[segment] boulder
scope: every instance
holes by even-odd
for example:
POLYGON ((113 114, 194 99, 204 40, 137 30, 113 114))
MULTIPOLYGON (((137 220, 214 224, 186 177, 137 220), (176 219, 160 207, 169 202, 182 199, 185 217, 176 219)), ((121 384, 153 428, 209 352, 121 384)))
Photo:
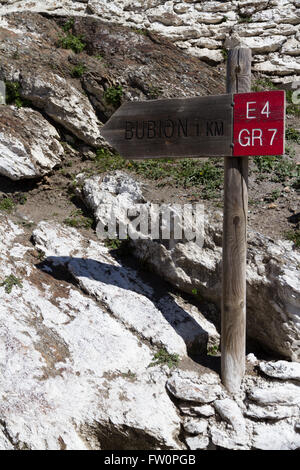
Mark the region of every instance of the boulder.
POLYGON ((20 108, 2 105, 0 109, 0 174, 14 180, 19 180, 40 177, 51 171, 55 166, 61 162, 65 151, 59 141, 60 139, 59 135, 55 128, 38 112, 28 108, 20 108))
POLYGON ((202 375, 197 374, 185 373, 181 371, 175 371, 167 382, 166 386, 169 392, 176 398, 184 401, 205 404, 212 402, 222 395, 222 388, 218 377, 216 374, 204 372, 202 375))
POLYGON ((36 70, 33 76, 29 71, 27 74, 22 74, 20 81, 22 96, 31 101, 34 106, 43 110, 49 117, 83 141, 92 146, 97 147, 105 142, 100 133, 100 124, 97 118, 94 110, 87 97, 64 78, 59 75, 52 73, 46 73, 42 70, 36 70))
MULTIPOLYGON (((54 260, 34 263, 34 247, 23 238, 23 229, 3 216, 0 222, 0 260, 1 282, 0 291, 2 302, 0 312, 0 361, 1 377, 0 392, 1 400, 0 449, 58 450, 63 449, 152 449, 159 448, 180 449, 185 447, 178 438, 180 430, 180 419, 175 406, 166 393, 165 384, 169 368, 157 366, 149 368, 155 351, 149 341, 144 341, 134 328, 128 327, 92 295, 88 296, 73 283, 65 281, 59 263, 54 260), (11 274, 20 281, 9 288, 5 281, 11 274)), ((46 251, 56 255, 56 260, 65 258, 65 263, 72 252, 78 260, 94 260, 98 270, 107 270, 116 266, 107 249, 79 236, 75 230, 47 224, 47 232, 38 227, 35 237, 46 251)), ((127 290, 124 284, 117 289, 125 295, 127 290)), ((177 350, 183 349, 179 337, 177 350)), ((144 317, 140 305, 139 315, 144 317)), ((146 287, 145 295, 150 294, 146 287)))
POLYGON ((295 363, 284 361, 278 361, 276 362, 261 362, 259 365, 260 370, 265 374, 270 377, 282 380, 291 380, 300 381, 300 363, 295 363))
MULTIPOLYGON (((295 361, 300 361, 300 326, 299 319, 300 277, 298 268, 300 261, 300 256, 298 251, 294 249, 291 242, 275 241, 249 229, 248 234, 247 297, 247 327, 249 336, 271 350, 295 361)), ((197 292, 201 296, 220 305, 222 246, 222 214, 218 212, 206 217, 204 242, 203 247, 192 241, 182 243, 174 240, 169 244, 151 240, 151 238, 132 240, 131 244, 134 256, 150 265, 152 269, 179 289, 189 293, 197 292)), ((86 181, 83 190, 83 195, 87 203, 93 211, 97 221, 105 222, 105 213, 103 218, 103 209, 100 204, 103 198, 103 187, 100 178, 97 185, 91 180, 86 181)), ((111 183, 109 191, 104 190, 112 205, 120 199, 117 188, 117 180, 121 178, 119 173, 107 176, 105 180, 105 186, 110 179, 111 183)), ((131 177, 123 173, 124 182, 131 177)), ((127 200, 124 192, 121 200, 127 200)), ((141 202, 141 193, 137 193, 141 202)))

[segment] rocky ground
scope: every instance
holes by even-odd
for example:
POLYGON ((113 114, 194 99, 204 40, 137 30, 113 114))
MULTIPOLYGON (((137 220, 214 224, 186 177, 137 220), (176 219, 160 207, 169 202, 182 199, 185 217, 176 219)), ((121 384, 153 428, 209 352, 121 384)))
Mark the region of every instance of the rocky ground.
MULTIPOLYGON (((287 154, 282 158, 252 160, 250 179, 248 287, 248 326, 249 336, 247 372, 240 394, 230 397, 219 381, 219 310, 221 234, 222 162, 201 160, 136 164, 124 161, 107 148, 101 136, 101 127, 123 101, 224 93, 224 70, 219 70, 181 52, 172 44, 155 34, 108 23, 93 17, 70 18, 21 12, 0 17, 0 79, 6 83, 7 105, 0 107, 0 182, 1 280, 0 335, 1 398, 0 447, 6 449, 186 449, 300 449, 299 418, 299 305, 298 198, 299 118, 293 107, 288 117, 289 137, 287 154), (101 243, 94 231, 101 215, 101 204, 107 200, 131 202, 132 198, 144 202, 204 202, 207 215, 205 246, 200 250, 192 244, 177 244, 172 248, 159 243, 137 242, 130 246, 117 242, 101 243)), ((253 87, 272 86, 254 76, 253 87)))

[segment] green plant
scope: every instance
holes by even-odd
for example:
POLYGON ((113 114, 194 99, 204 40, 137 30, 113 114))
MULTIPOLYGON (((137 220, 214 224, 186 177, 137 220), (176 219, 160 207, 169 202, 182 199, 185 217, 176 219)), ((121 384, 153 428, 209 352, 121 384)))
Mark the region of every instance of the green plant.
POLYGON ((276 90, 277 88, 276 86, 270 79, 266 78, 257 78, 252 85, 251 89, 255 92, 271 90, 276 90))
POLYGON ((286 113, 290 115, 294 115, 295 116, 300 117, 300 108, 299 104, 297 104, 293 103, 292 98, 293 90, 287 90, 286 93, 286 103, 287 101, 286 109, 286 113))
POLYGON ((226 59, 227 61, 228 56, 228 52, 227 49, 223 48, 221 51, 222 55, 225 61, 226 59))
POLYGON ((295 229, 297 230, 291 230, 286 232, 285 235, 287 239, 293 241, 296 247, 299 248, 300 246, 300 229, 295 229))
POLYGON ((159 97, 162 93, 162 89, 158 87, 151 85, 149 85, 148 90, 148 94, 151 99, 155 99, 159 97))
POLYGON ((38 250, 37 259, 41 261, 45 260, 46 256, 45 252, 43 250, 39 249, 38 250))
POLYGON ((208 347, 207 351, 207 355, 214 356, 216 356, 217 355, 219 351, 219 346, 217 345, 212 346, 208 347))
POLYGON ((258 180, 262 180, 266 178, 268 174, 271 174, 271 181, 276 182, 283 182, 287 179, 297 177, 299 176, 300 169, 299 166, 289 159, 280 155, 281 156, 273 156, 261 157, 263 156, 254 157, 254 161, 258 169, 259 175, 258 180))
POLYGON ((133 29, 131 30, 137 34, 144 35, 144 36, 148 36, 148 31, 145 29, 135 28, 131 28, 133 29))
POLYGON ((86 46, 84 39, 82 35, 76 36, 70 33, 69 33, 64 36, 59 38, 59 46, 65 49, 71 49, 75 54, 82 52, 86 46))
POLYGON ((116 85, 118 86, 108 88, 105 92, 104 95, 105 100, 107 103, 112 105, 116 107, 120 105, 123 94, 123 90, 121 86, 122 85, 116 85))
POLYGON ((129 370, 125 373, 121 373, 121 376, 124 378, 131 380, 135 380, 137 376, 136 377, 136 373, 135 373, 130 370, 129 370))
POLYGON ((21 205, 24 205, 26 203, 27 199, 27 195, 23 193, 18 193, 15 197, 15 202, 21 205))
POLYGON ((6 87, 6 102, 9 106, 9 104, 13 104, 17 107, 20 108, 24 106, 28 105, 28 101, 23 99, 21 96, 20 91, 20 86, 19 82, 7 82, 5 83, 6 87))
POLYGON ((73 17, 72 17, 68 19, 62 28, 66 33, 72 29, 74 25, 75 21, 73 17))
POLYGON ((287 140, 293 141, 294 142, 300 144, 300 132, 297 130, 291 127, 288 127, 286 130, 286 136, 287 140))
POLYGON ((71 71, 71 76, 74 78, 81 78, 86 70, 86 67, 82 64, 77 64, 71 71))
POLYGON ((250 23, 252 22, 252 18, 250 17, 240 17, 238 21, 239 24, 246 23, 250 23))
POLYGON ((77 209, 73 211, 72 212, 69 217, 64 220, 65 224, 71 227, 80 228, 91 228, 93 223, 93 219, 85 216, 84 215, 81 209, 77 209))
POLYGON ((116 250, 120 248, 122 244, 122 242, 121 240, 116 238, 114 239, 112 239, 106 238, 104 242, 105 245, 108 249, 112 250, 116 250))
POLYGON ((161 349, 154 355, 153 360, 149 365, 148 367, 152 367, 158 365, 167 365, 170 369, 177 366, 179 362, 179 355, 177 354, 172 354, 168 353, 165 349, 161 349))
POLYGON ((13 275, 8 275, 0 285, 1 286, 5 286, 5 292, 7 293, 11 293, 13 287, 16 286, 22 288, 23 286, 20 279, 16 277, 13 275))
POLYGON ((265 197, 265 201, 266 200, 269 202, 273 202, 277 200, 281 195, 281 190, 277 189, 275 190, 273 190, 270 194, 265 197))
POLYGON ((10 212, 14 209, 15 205, 12 199, 10 198, 2 198, 0 201, 0 209, 1 211, 10 212))

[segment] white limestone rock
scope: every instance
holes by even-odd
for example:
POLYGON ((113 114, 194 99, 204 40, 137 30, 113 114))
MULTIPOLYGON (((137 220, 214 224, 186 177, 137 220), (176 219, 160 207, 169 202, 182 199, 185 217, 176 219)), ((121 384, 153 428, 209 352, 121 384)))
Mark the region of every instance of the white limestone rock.
POLYGON ((166 372, 161 369, 148 368, 154 352, 150 344, 143 343, 135 330, 131 331, 108 310, 93 298, 84 294, 72 284, 56 278, 54 272, 63 257, 68 258, 71 254, 81 260, 85 256, 113 268, 115 264, 107 249, 82 237, 73 229, 47 225, 47 229, 38 228, 40 246, 58 259, 39 267, 34 266, 26 254, 33 250, 29 241, 22 245, 23 250, 12 250, 23 230, 3 216, 0 222, 0 261, 1 281, 11 273, 20 278, 23 286, 14 286, 10 293, 5 291, 5 286, 0 287, 1 302, 0 313, 0 367, 1 375, 0 392, 1 402, 0 449, 58 450, 63 448, 72 450, 100 449, 113 442, 118 448, 129 449, 135 442, 135 448, 162 448, 180 449, 184 447, 177 438, 180 431, 180 420, 176 409, 165 390, 166 372))
POLYGON ((185 431, 189 434, 194 435, 202 434, 206 433, 208 425, 207 421, 203 419, 196 419, 192 417, 190 418, 186 418, 183 423, 183 427, 185 431))
POLYGON ((245 437, 246 427, 244 418, 242 413, 239 407, 236 402, 228 398, 221 400, 217 400, 213 403, 216 410, 221 417, 223 419, 231 425, 236 433, 241 437, 239 438, 245 437))
POLYGON ((247 409, 244 413, 246 417, 260 420, 273 421, 277 421, 293 417, 298 417, 300 412, 299 407, 297 406, 268 405, 261 406, 251 403, 250 403, 247 409))
MULTIPOLYGON (((300 277, 298 267, 300 260, 299 252, 293 250, 291 242, 276 242, 256 232, 248 231, 247 295, 248 321, 248 334, 275 351, 295 361, 300 361, 300 345, 299 334, 300 330, 299 315, 300 307, 299 303, 300 283, 300 277)), ((156 272, 178 288, 191 294, 195 288, 200 295, 216 303, 220 303, 221 269, 222 251, 221 247, 222 233, 222 213, 216 213, 213 217, 206 219, 205 232, 205 243, 202 248, 193 242, 175 243, 168 248, 165 244, 154 242, 150 239, 130 241, 134 255, 150 264, 156 272)), ((119 173, 117 179, 124 179, 124 192, 118 195, 114 189, 114 182, 111 191, 102 190, 100 178, 87 181, 83 191, 85 199, 93 211, 97 220, 107 221, 107 214, 103 212, 102 204, 106 201, 118 208, 122 204, 116 201, 123 200, 126 206, 132 200, 128 188, 131 184, 133 189, 132 193, 137 195, 138 201, 142 201, 142 188, 124 173, 119 173)), ((115 180, 116 176, 112 174, 106 178, 115 180)), ((215 333, 211 330, 212 337, 216 338, 215 333)))
POLYGON ((294 6, 288 5, 280 8, 269 9, 257 12, 252 17, 252 22, 260 22, 269 21, 277 23, 284 23, 296 25, 300 24, 300 12, 294 6))
POLYGON ((212 425, 210 428, 210 433, 213 444, 218 447, 230 450, 249 450, 250 444, 246 442, 244 436, 239 436, 234 432, 230 432, 224 427, 220 427, 220 425, 212 425))
POLYGON ((276 385, 272 384, 272 387, 268 388, 259 388, 261 387, 253 388, 248 391, 248 395, 249 399, 255 402, 260 405, 285 405, 289 406, 300 405, 300 386, 289 384, 280 384, 276 385))
POLYGON ((276 36, 269 36, 264 37, 252 37, 244 38, 242 44, 246 47, 251 48, 252 52, 258 54, 278 51, 286 40, 286 37, 278 35, 276 36))
POLYGON ((202 60, 211 64, 216 64, 222 62, 224 59, 224 57, 220 51, 206 48, 193 47, 188 49, 188 52, 192 54, 193 56, 197 57, 202 60))
MULTIPOLYGON (((126 210, 130 209, 134 203, 142 203, 147 204, 144 199, 142 192, 141 185, 135 181, 132 177, 123 172, 117 171, 104 177, 94 177, 86 180, 83 184, 83 195, 85 202, 92 210, 98 223, 97 230, 98 236, 101 237, 98 226, 105 227, 113 215, 118 221, 127 223, 126 210)), ((206 351, 207 343, 211 345, 217 345, 219 342, 219 335, 214 325, 205 318, 197 308, 173 302, 173 306, 170 310, 170 297, 162 297, 157 304, 158 308, 163 312, 167 321, 173 325, 178 333, 184 340, 189 350, 196 348, 200 351, 206 351)), ((86 284, 87 281, 79 281, 86 284)))
POLYGON ((300 363, 296 363, 284 361, 278 361, 276 362, 260 362, 259 366, 260 370, 270 377, 282 380, 291 380, 300 381, 300 363))
POLYGON ((192 404, 180 403, 178 404, 179 408, 181 412, 185 415, 194 417, 197 416, 201 416, 207 418, 208 418, 215 415, 215 411, 213 407, 214 406, 209 405, 193 406, 192 404))
POLYGON ((42 109, 48 116, 68 130, 77 137, 90 145, 96 147, 105 142, 100 133, 100 125, 93 108, 86 96, 62 77, 58 75, 40 70, 32 74, 28 72, 20 77, 21 91, 22 96, 29 100, 38 108, 42 109))
POLYGON ((13 106, 6 106, 2 105, 0 116, 0 174, 8 177, 13 180, 19 180, 40 177, 51 171, 62 159, 65 151, 59 141, 60 137, 56 129, 37 112, 28 108, 17 108, 13 106))
POLYGON ((187 445, 190 450, 203 450, 207 448, 209 444, 209 438, 206 436, 198 435, 200 436, 187 437, 185 440, 187 445))
POLYGON ((287 75, 300 74, 300 63, 298 58, 289 56, 281 56, 277 53, 269 54, 269 60, 267 60, 263 63, 257 64, 254 65, 254 69, 260 72, 266 73, 272 75, 283 76, 287 75))
POLYGON ((265 9, 269 2, 268 0, 262 0, 264 1, 258 0, 241 0, 239 3, 239 9, 240 13, 244 16, 249 17, 254 13, 265 9))
POLYGON ((217 399, 222 394, 222 390, 218 376, 212 372, 211 374, 205 373, 199 376, 200 375, 185 374, 181 371, 175 371, 167 382, 166 387, 172 395, 181 400, 189 402, 189 401, 204 404, 210 403, 217 399))
POLYGON ((253 448, 261 450, 295 450, 300 448, 300 437, 299 433, 295 432, 288 424, 279 422, 281 423, 275 424, 257 424, 254 428, 254 433, 253 448))
POLYGON ((293 56, 299 56, 300 54, 300 41, 298 40, 294 37, 295 38, 288 39, 283 46, 281 50, 281 51, 283 54, 287 54, 293 56))

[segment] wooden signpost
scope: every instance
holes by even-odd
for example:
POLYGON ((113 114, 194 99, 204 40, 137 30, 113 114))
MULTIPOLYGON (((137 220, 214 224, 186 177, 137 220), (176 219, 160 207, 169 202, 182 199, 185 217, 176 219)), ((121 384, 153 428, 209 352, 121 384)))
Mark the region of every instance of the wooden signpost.
POLYGON ((248 156, 279 155, 284 154, 285 130, 285 91, 274 91, 251 93, 251 49, 237 48, 229 51, 227 65, 227 94, 214 96, 147 101, 143 102, 128 102, 121 106, 101 130, 103 137, 126 159, 225 157, 224 190, 223 251, 221 352, 222 356, 222 380, 227 389, 233 393, 239 389, 245 370, 246 307, 246 251, 248 196, 248 156))

